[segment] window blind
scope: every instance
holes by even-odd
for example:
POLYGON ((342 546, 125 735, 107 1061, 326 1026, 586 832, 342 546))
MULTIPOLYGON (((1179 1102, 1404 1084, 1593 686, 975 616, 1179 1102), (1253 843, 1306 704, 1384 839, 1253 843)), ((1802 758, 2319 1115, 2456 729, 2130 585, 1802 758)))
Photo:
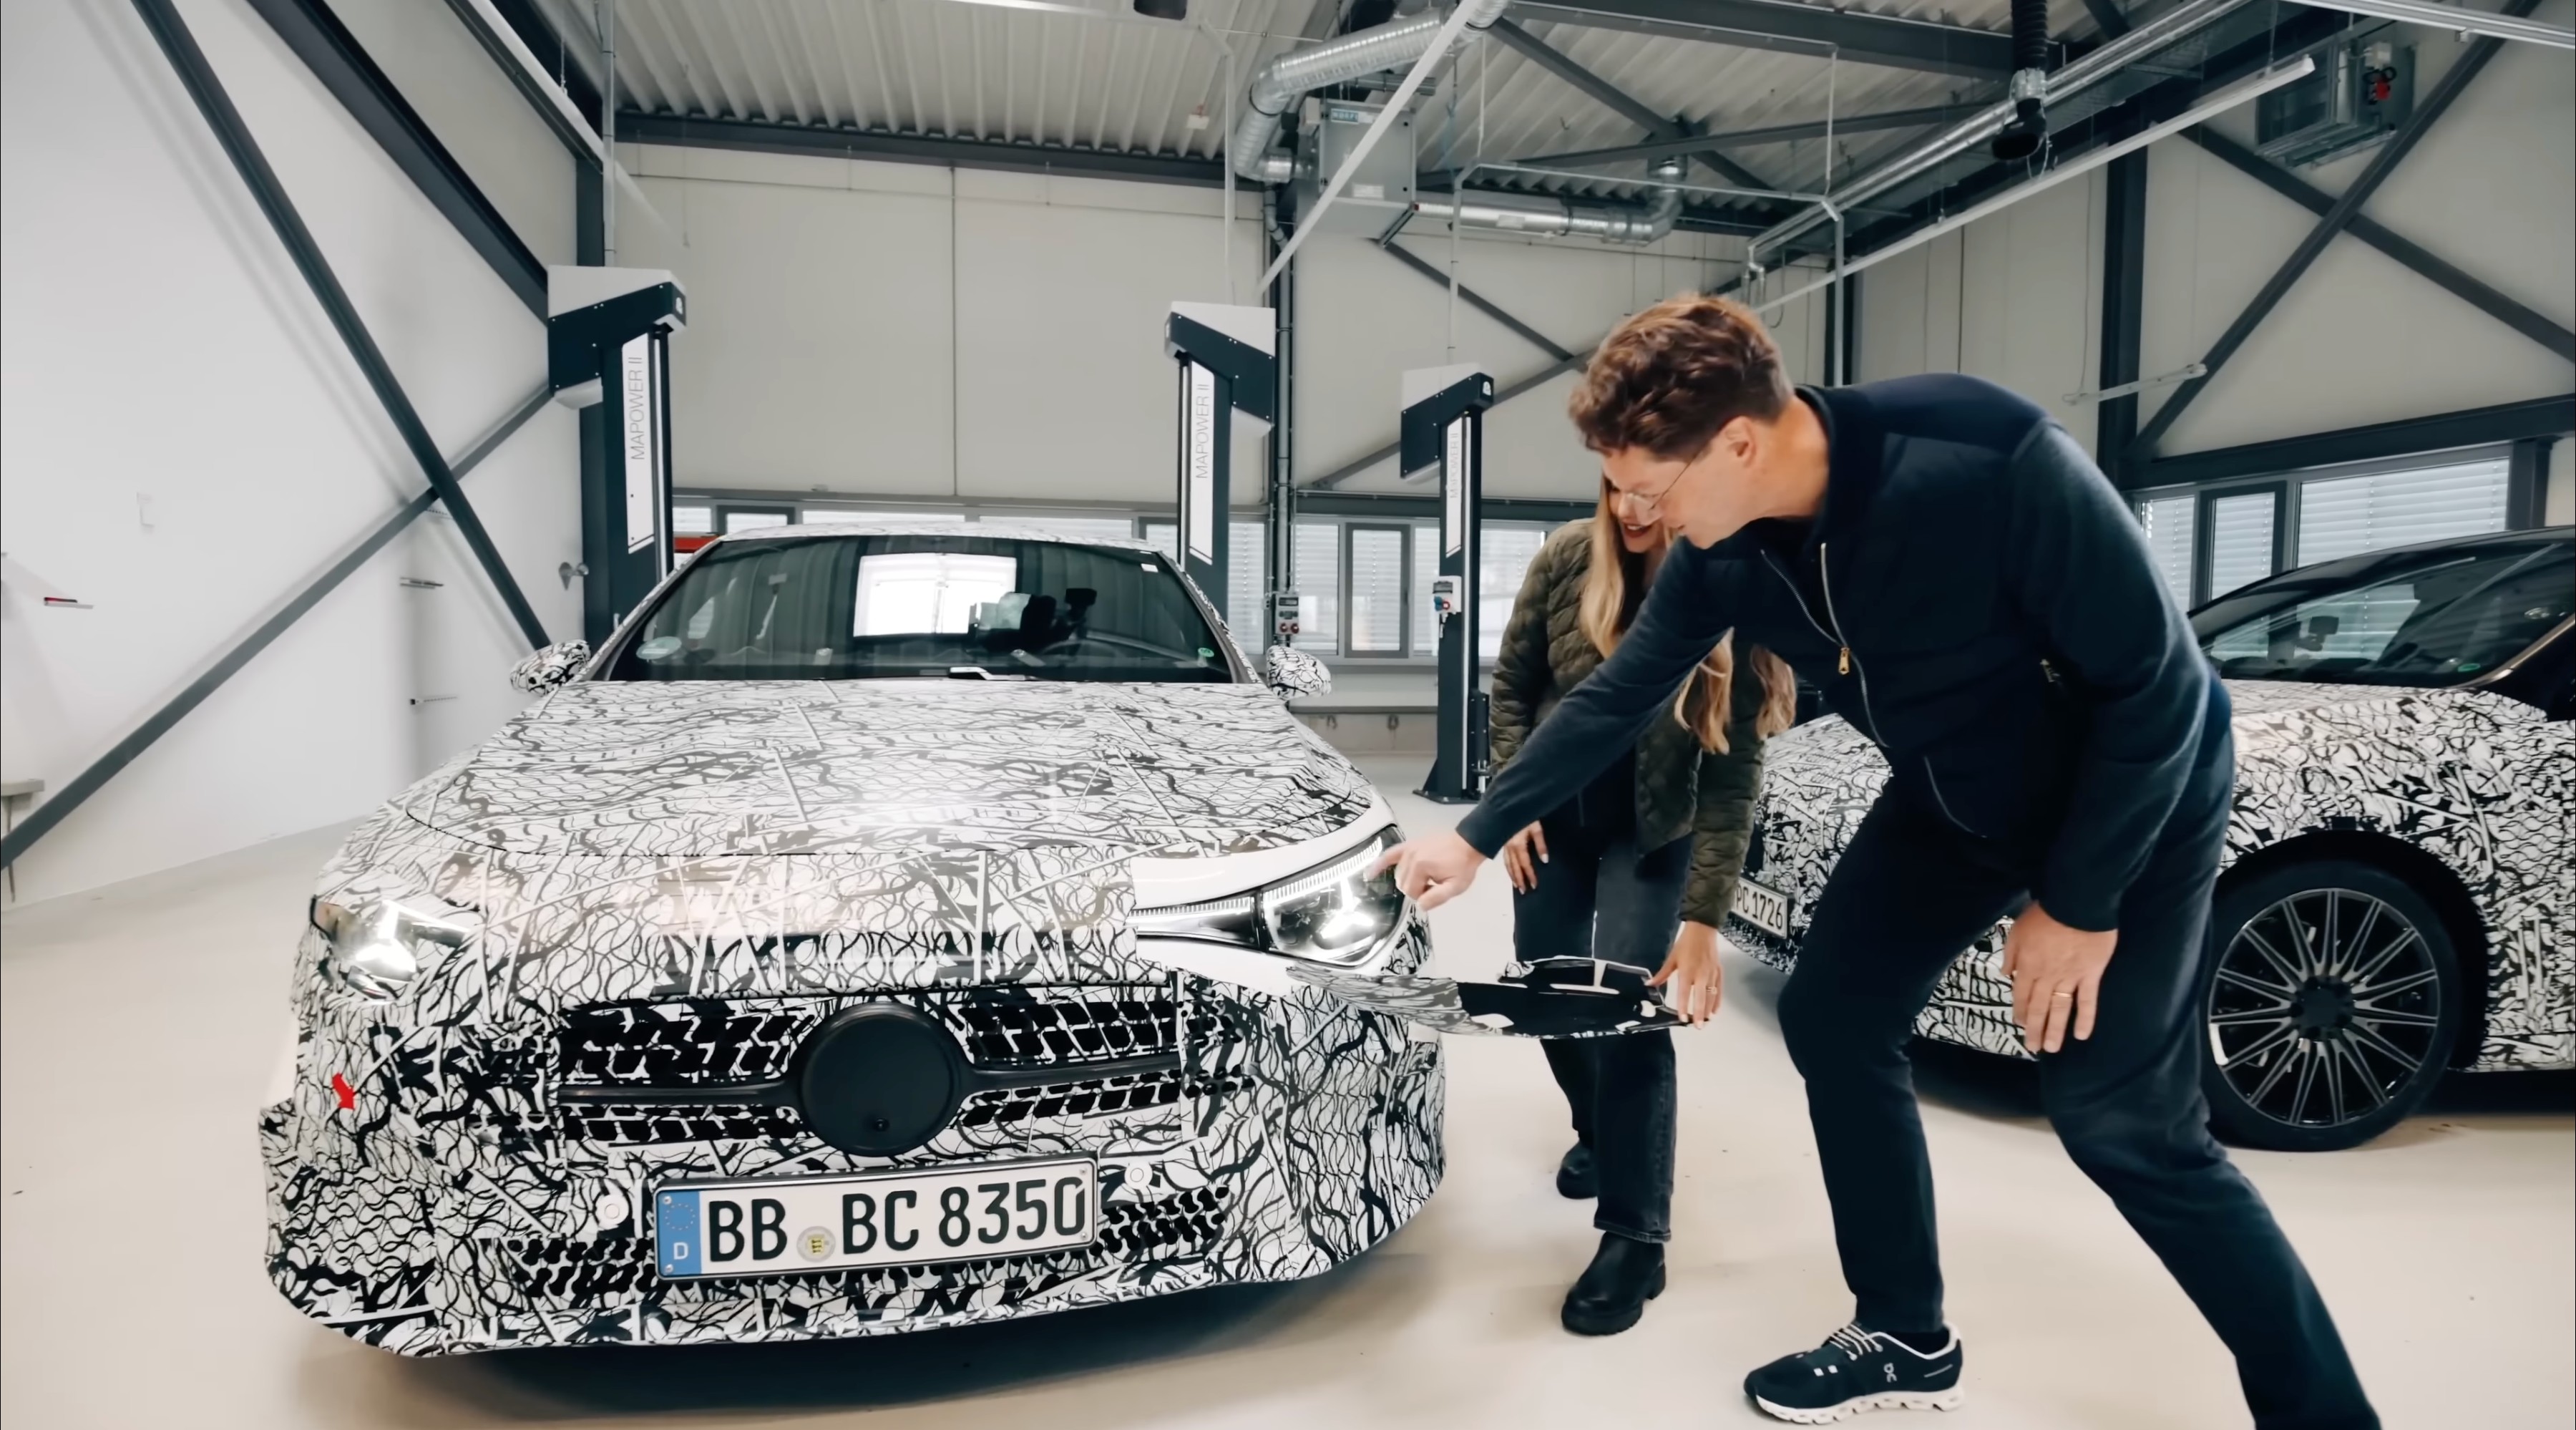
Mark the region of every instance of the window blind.
POLYGON ((2276 496, 2271 490, 2212 498, 2209 564, 2209 595, 2214 598, 2272 574, 2276 496))
POLYGON ((2151 557, 2161 579, 2178 606, 2188 610, 2193 604, 2192 581, 2197 497, 2187 494, 2156 498, 2138 504, 2140 520, 2146 531, 2151 557))
POLYGON ((1298 521, 1294 534, 1296 587, 1301 595, 1301 626, 1296 648, 1324 656, 1339 655, 1340 524, 1327 520, 1298 521))
POLYGON ((1431 659, 1437 656, 1438 623, 1432 600, 1432 583, 1438 574, 1440 558, 1440 530, 1438 522, 1423 522, 1413 526, 1412 581, 1410 595, 1412 634, 1411 653, 1418 658, 1431 659))
POLYGON ((2508 458, 2498 456, 2488 459, 2364 475, 2310 479, 2301 486, 2296 558, 2302 566, 2378 549, 2505 529, 2509 478, 2508 458))
POLYGON ((1405 652, 1405 528, 1350 525, 1349 529, 1348 628, 1345 649, 1347 655, 1397 656, 1405 652))
POLYGON ((1485 522, 1480 530, 1483 539, 1479 570, 1478 634, 1480 659, 1491 662, 1498 655, 1506 626, 1529 565, 1554 527, 1546 523, 1485 522))

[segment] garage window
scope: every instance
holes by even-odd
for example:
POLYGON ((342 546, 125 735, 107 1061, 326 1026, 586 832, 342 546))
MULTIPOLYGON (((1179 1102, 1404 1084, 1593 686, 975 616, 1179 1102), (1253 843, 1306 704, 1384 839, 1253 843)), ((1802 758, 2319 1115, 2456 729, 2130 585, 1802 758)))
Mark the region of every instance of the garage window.
POLYGON ((2285 569, 2392 547, 2506 529, 2510 502, 2510 449, 2496 448, 2305 470, 2272 477, 2146 492, 2132 498, 2159 574, 2178 602, 2188 609, 2285 569))

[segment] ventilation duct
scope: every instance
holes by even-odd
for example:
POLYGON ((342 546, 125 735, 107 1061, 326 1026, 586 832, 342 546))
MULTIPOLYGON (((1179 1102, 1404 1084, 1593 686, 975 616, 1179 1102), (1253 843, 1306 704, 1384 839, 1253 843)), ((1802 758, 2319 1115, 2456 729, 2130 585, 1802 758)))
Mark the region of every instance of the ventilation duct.
POLYGON ((1469 228, 1548 237, 1572 236, 1626 244, 1649 244, 1670 233, 1683 205, 1680 161, 1667 160, 1655 169, 1657 185, 1649 202, 1638 205, 1525 195, 1455 193, 1447 198, 1418 198, 1411 207, 1416 215, 1469 228))
MULTIPOLYGON (((2184 4, 2143 24, 2062 68, 2045 83, 2047 98, 2060 104, 2061 118, 2069 118, 2078 107, 2063 102, 2112 78, 2135 63, 2170 48, 2248 4, 2250 0, 2189 0, 2184 4)), ((1986 145, 2018 115, 2018 102, 2007 99, 1916 147, 1885 160, 1832 194, 1837 205, 1847 211, 1940 168, 1952 159, 1986 145)), ((1751 241, 1752 252, 1770 250, 1832 219, 1818 206, 1780 223, 1751 241)))
MULTIPOLYGON (((1278 57, 1253 75, 1227 158, 1235 173, 1247 181, 1282 186, 1297 181, 1297 158, 1289 152, 1272 150, 1285 112, 1313 90, 1411 66, 1430 47, 1449 14, 1433 9, 1278 57)), ((1574 236, 1627 244, 1651 243, 1670 232, 1682 208, 1682 162, 1670 159, 1656 166, 1654 196, 1643 205, 1510 194, 1417 198, 1410 206, 1414 214, 1470 228, 1543 236, 1574 236)), ((1501 17, 1510 0, 1459 0, 1467 9, 1466 29, 1483 32, 1501 17)), ((1320 171, 1315 177, 1318 186, 1331 175, 1320 171)))
POLYGON ((1997 160, 2009 162, 2025 159, 2037 152, 2048 131, 2043 114, 2047 92, 2047 0, 2011 0, 2011 15, 2014 70, 2010 77, 2008 96, 2015 113, 1991 142, 1990 151, 1997 160))
MULTIPOLYGON (((1235 173, 1248 181, 1274 185, 1288 183, 1294 175, 1291 155, 1270 152, 1285 111, 1312 90, 1411 65, 1428 49, 1448 17, 1443 11, 1433 9, 1280 56, 1254 74, 1246 94, 1246 111, 1236 128, 1228 156, 1235 173)), ((1467 29, 1482 32, 1501 16, 1510 0, 1460 0, 1468 9, 1467 29)))

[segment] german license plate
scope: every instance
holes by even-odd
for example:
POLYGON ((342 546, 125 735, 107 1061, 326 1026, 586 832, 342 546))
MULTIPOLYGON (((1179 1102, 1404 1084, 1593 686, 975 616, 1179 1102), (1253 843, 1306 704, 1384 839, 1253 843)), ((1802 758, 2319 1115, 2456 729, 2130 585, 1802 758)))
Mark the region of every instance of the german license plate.
POLYGON ((921 1264, 1019 1255, 1091 1245, 1096 1235, 1097 1165, 1087 1158, 860 1175, 669 1184, 654 1193, 657 1263, 665 1279, 705 1278, 921 1264))
POLYGON ((1753 926, 1776 937, 1788 937, 1789 901, 1784 894, 1748 878, 1740 878, 1732 910, 1753 926))

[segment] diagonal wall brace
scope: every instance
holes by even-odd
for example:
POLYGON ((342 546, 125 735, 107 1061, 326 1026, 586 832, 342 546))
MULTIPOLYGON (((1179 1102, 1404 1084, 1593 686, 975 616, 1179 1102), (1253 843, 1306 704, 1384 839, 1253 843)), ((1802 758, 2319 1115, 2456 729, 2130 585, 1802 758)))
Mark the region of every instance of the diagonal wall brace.
POLYGON ((431 489, 447 509, 533 649, 549 644, 548 636, 415 410, 199 47, 170 0, 133 0, 135 7, 283 243, 426 476, 431 489))

